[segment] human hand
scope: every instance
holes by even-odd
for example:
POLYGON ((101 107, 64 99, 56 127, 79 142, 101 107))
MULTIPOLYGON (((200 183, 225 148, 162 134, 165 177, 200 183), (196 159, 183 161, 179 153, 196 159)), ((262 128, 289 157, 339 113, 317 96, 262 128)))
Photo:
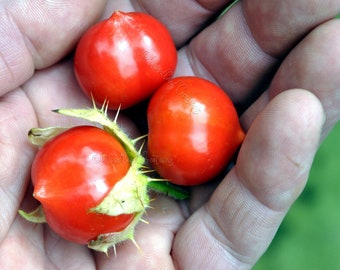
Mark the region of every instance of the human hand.
POLYGON ((221 18, 205 28, 205 22, 227 5, 229 1, 199 1, 202 5, 188 1, 167 2, 150 0, 146 1, 76 1, 40 3, 31 1, 12 2, 2 1, 0 11, 0 51, 0 179, 0 268, 43 268, 122 269, 243 269, 251 268, 267 248, 288 209, 304 187, 313 158, 321 139, 327 134, 339 117, 339 64, 333 59, 339 52, 339 22, 329 21, 340 9, 340 1, 252 1, 245 1, 237 4, 221 18), (27 142, 26 133, 32 126, 77 125, 78 121, 51 113, 51 109, 83 107, 91 104, 77 86, 72 70, 72 61, 68 59, 59 62, 74 46, 79 37, 91 24, 118 9, 125 11, 146 10, 168 26, 179 48, 179 62, 176 75, 195 75, 215 81, 229 94, 240 110, 244 110, 240 120, 247 134, 235 165, 218 186, 214 183, 192 189, 192 200, 186 205, 161 196, 155 200, 146 217, 150 224, 139 223, 136 230, 136 240, 140 247, 141 252, 130 242, 125 242, 117 247, 117 257, 110 253, 109 257, 59 238, 45 225, 30 224, 16 215, 19 208, 34 209, 30 184, 30 165, 36 150, 27 142), (260 84, 270 75, 275 76, 268 87, 260 84), (187 44, 191 36, 200 33, 187 44))

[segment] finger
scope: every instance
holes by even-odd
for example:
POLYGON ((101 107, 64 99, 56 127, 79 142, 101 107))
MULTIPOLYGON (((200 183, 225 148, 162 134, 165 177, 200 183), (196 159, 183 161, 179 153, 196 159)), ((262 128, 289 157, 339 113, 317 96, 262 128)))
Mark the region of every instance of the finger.
POLYGON ((340 100, 339 96, 340 90, 340 63, 333 57, 340 54, 340 20, 333 20, 318 27, 305 38, 288 56, 281 65, 268 90, 242 116, 242 122, 245 128, 249 127, 257 114, 265 105, 270 99, 286 89, 295 88, 300 88, 307 89, 316 95, 323 104, 326 115, 326 122, 324 126, 323 137, 328 133, 340 117, 340 100))
POLYGON ((300 193, 306 181, 313 157, 318 146, 322 126, 324 119, 323 109, 319 101, 315 96, 304 90, 291 90, 280 94, 270 102, 253 123, 241 148, 236 165, 222 182, 206 205, 198 210, 185 224, 177 234, 174 244, 173 254, 180 269, 190 268, 195 269, 250 269, 267 248, 288 209, 300 193))
POLYGON ((0 72, 0 95, 9 91, 17 87, 27 80, 33 73, 35 68, 43 68, 52 64, 61 58, 72 49, 82 32, 98 18, 104 7, 105 1, 83 1, 74 0, 70 1, 47 1, 43 2, 35 1, 1 1, 0 6, 0 72))
POLYGON ((84 122, 72 117, 68 117, 52 112, 52 110, 63 108, 83 108, 92 106, 91 101, 88 99, 80 88, 75 78, 73 71, 73 66, 71 61, 64 61, 49 68, 44 69, 40 71, 36 71, 33 77, 22 86, 33 107, 35 110, 35 115, 37 119, 39 127, 60 126, 70 127, 76 124, 80 124, 84 122))
POLYGON ((257 43, 263 52, 275 57, 281 57, 283 53, 292 48, 297 43, 310 31, 321 23, 337 15, 340 10, 340 5, 339 1, 335 1, 329 0, 325 1, 313 0, 288 0, 277 2, 273 1, 253 0, 244 0, 244 11, 249 29, 257 43))
POLYGON ((77 121, 64 117, 64 118, 52 113, 51 110, 56 106, 81 104, 85 103, 85 97, 82 97, 81 91, 74 91, 76 86, 75 80, 71 68, 66 64, 60 64, 55 67, 38 72, 25 84, 21 87, 6 94, 0 100, 0 194, 1 192, 0 201, 0 240, 5 236, 15 217, 20 204, 23 198, 28 184, 30 180, 30 168, 32 160, 37 149, 30 144, 27 135, 29 130, 34 127, 43 126, 70 126, 77 121))
POLYGON ((27 133, 30 127, 35 125, 36 121, 34 115, 34 111, 27 97, 21 89, 16 89, 4 96, 0 100, 0 187, 0 243, 7 232, 14 219, 17 210, 24 195, 30 176, 30 166, 33 155, 33 149, 30 145, 27 139, 27 133))
POLYGON ((153 0, 142 0, 140 1, 131 1, 137 10, 149 13, 164 23, 170 31, 177 46, 180 47, 185 43, 204 27, 211 18, 216 17, 216 14, 233 2, 232 0, 197 0, 199 1, 179 0, 168 2, 153 0))
POLYGON ((340 20, 334 20, 315 29, 301 44, 298 48, 291 53, 280 68, 271 85, 269 91, 269 96, 274 96, 288 88, 300 87, 308 90, 315 94, 321 101, 326 114, 326 121, 324 128, 323 136, 324 138, 340 118, 340 63, 335 56, 340 55, 340 20))
POLYGON ((91 252, 89 251, 87 247, 72 243, 68 241, 61 239, 50 230, 47 225, 39 224, 34 224, 27 221, 18 216, 14 222, 6 236, 0 243, 0 252, 1 256, 0 265, 0 269, 69 269, 73 268, 80 269, 96 269, 91 252))
POLYGON ((179 52, 179 63, 176 75, 194 75, 207 78, 218 84, 227 92, 238 106, 247 106, 249 100, 257 96, 256 88, 273 70, 287 51, 315 26, 333 17, 340 9, 340 1, 322 1, 298 1, 288 0, 275 2, 267 0, 265 1, 240 1, 221 18, 205 29, 192 40, 189 45, 179 52), (314 14, 317 9, 317 15, 314 14))

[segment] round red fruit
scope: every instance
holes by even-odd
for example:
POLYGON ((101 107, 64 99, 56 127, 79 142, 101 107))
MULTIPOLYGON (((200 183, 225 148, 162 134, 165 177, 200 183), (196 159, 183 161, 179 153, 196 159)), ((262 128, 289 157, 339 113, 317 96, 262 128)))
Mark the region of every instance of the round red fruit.
POLYGON ((82 89, 89 97, 94 99, 98 103, 103 105, 104 101, 109 101, 109 108, 113 109, 130 107, 149 97, 161 85, 172 77, 177 63, 177 51, 171 36, 166 27, 153 17, 145 13, 139 12, 124 13, 116 10, 111 17, 98 23, 85 32, 78 44, 75 55, 74 64, 75 75, 82 89))
POLYGON ((70 129, 49 140, 38 152, 32 164, 32 180, 34 187, 34 197, 40 201, 48 224, 59 235, 68 240, 81 244, 85 244, 102 234, 123 231, 134 218, 134 214, 125 214, 114 216, 91 212, 91 209, 97 206, 117 183, 123 178, 130 168, 130 163, 125 151, 119 142, 112 136, 100 128, 89 126, 79 126, 70 129))
POLYGON ((244 138, 245 134, 240 125, 237 113, 232 102, 225 92, 214 84, 206 80, 195 77, 178 77, 167 82, 158 89, 151 99, 147 113, 149 129, 148 144, 148 156, 151 164, 161 176, 175 184, 184 185, 199 185, 212 179, 220 173, 228 164, 235 154, 244 138))

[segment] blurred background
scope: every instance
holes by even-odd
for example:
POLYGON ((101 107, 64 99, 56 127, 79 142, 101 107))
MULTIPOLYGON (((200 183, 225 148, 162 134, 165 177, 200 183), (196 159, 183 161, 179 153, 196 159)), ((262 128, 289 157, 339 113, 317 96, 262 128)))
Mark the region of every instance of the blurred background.
POLYGON ((271 269, 280 270, 303 270, 301 269, 316 270, 324 269, 331 270, 335 270, 340 269, 340 123, 338 123, 323 143, 316 155, 306 188, 292 207, 284 220, 275 237, 271 245, 265 254, 253 269, 256 270, 267 270, 271 269))

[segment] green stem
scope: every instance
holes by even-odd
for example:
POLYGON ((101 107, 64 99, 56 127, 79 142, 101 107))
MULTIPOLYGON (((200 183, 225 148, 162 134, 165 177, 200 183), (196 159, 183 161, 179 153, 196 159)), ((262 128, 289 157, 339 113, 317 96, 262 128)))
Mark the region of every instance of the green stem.
POLYGON ((169 183, 171 182, 165 181, 149 181, 148 184, 148 189, 156 192, 170 197, 177 200, 184 200, 189 198, 190 194, 188 190, 184 189, 185 188, 169 183))
POLYGON ((238 1, 239 3, 239 0, 235 0, 227 6, 221 13, 218 17, 219 18, 221 17, 230 10, 233 6, 237 4, 238 1))

